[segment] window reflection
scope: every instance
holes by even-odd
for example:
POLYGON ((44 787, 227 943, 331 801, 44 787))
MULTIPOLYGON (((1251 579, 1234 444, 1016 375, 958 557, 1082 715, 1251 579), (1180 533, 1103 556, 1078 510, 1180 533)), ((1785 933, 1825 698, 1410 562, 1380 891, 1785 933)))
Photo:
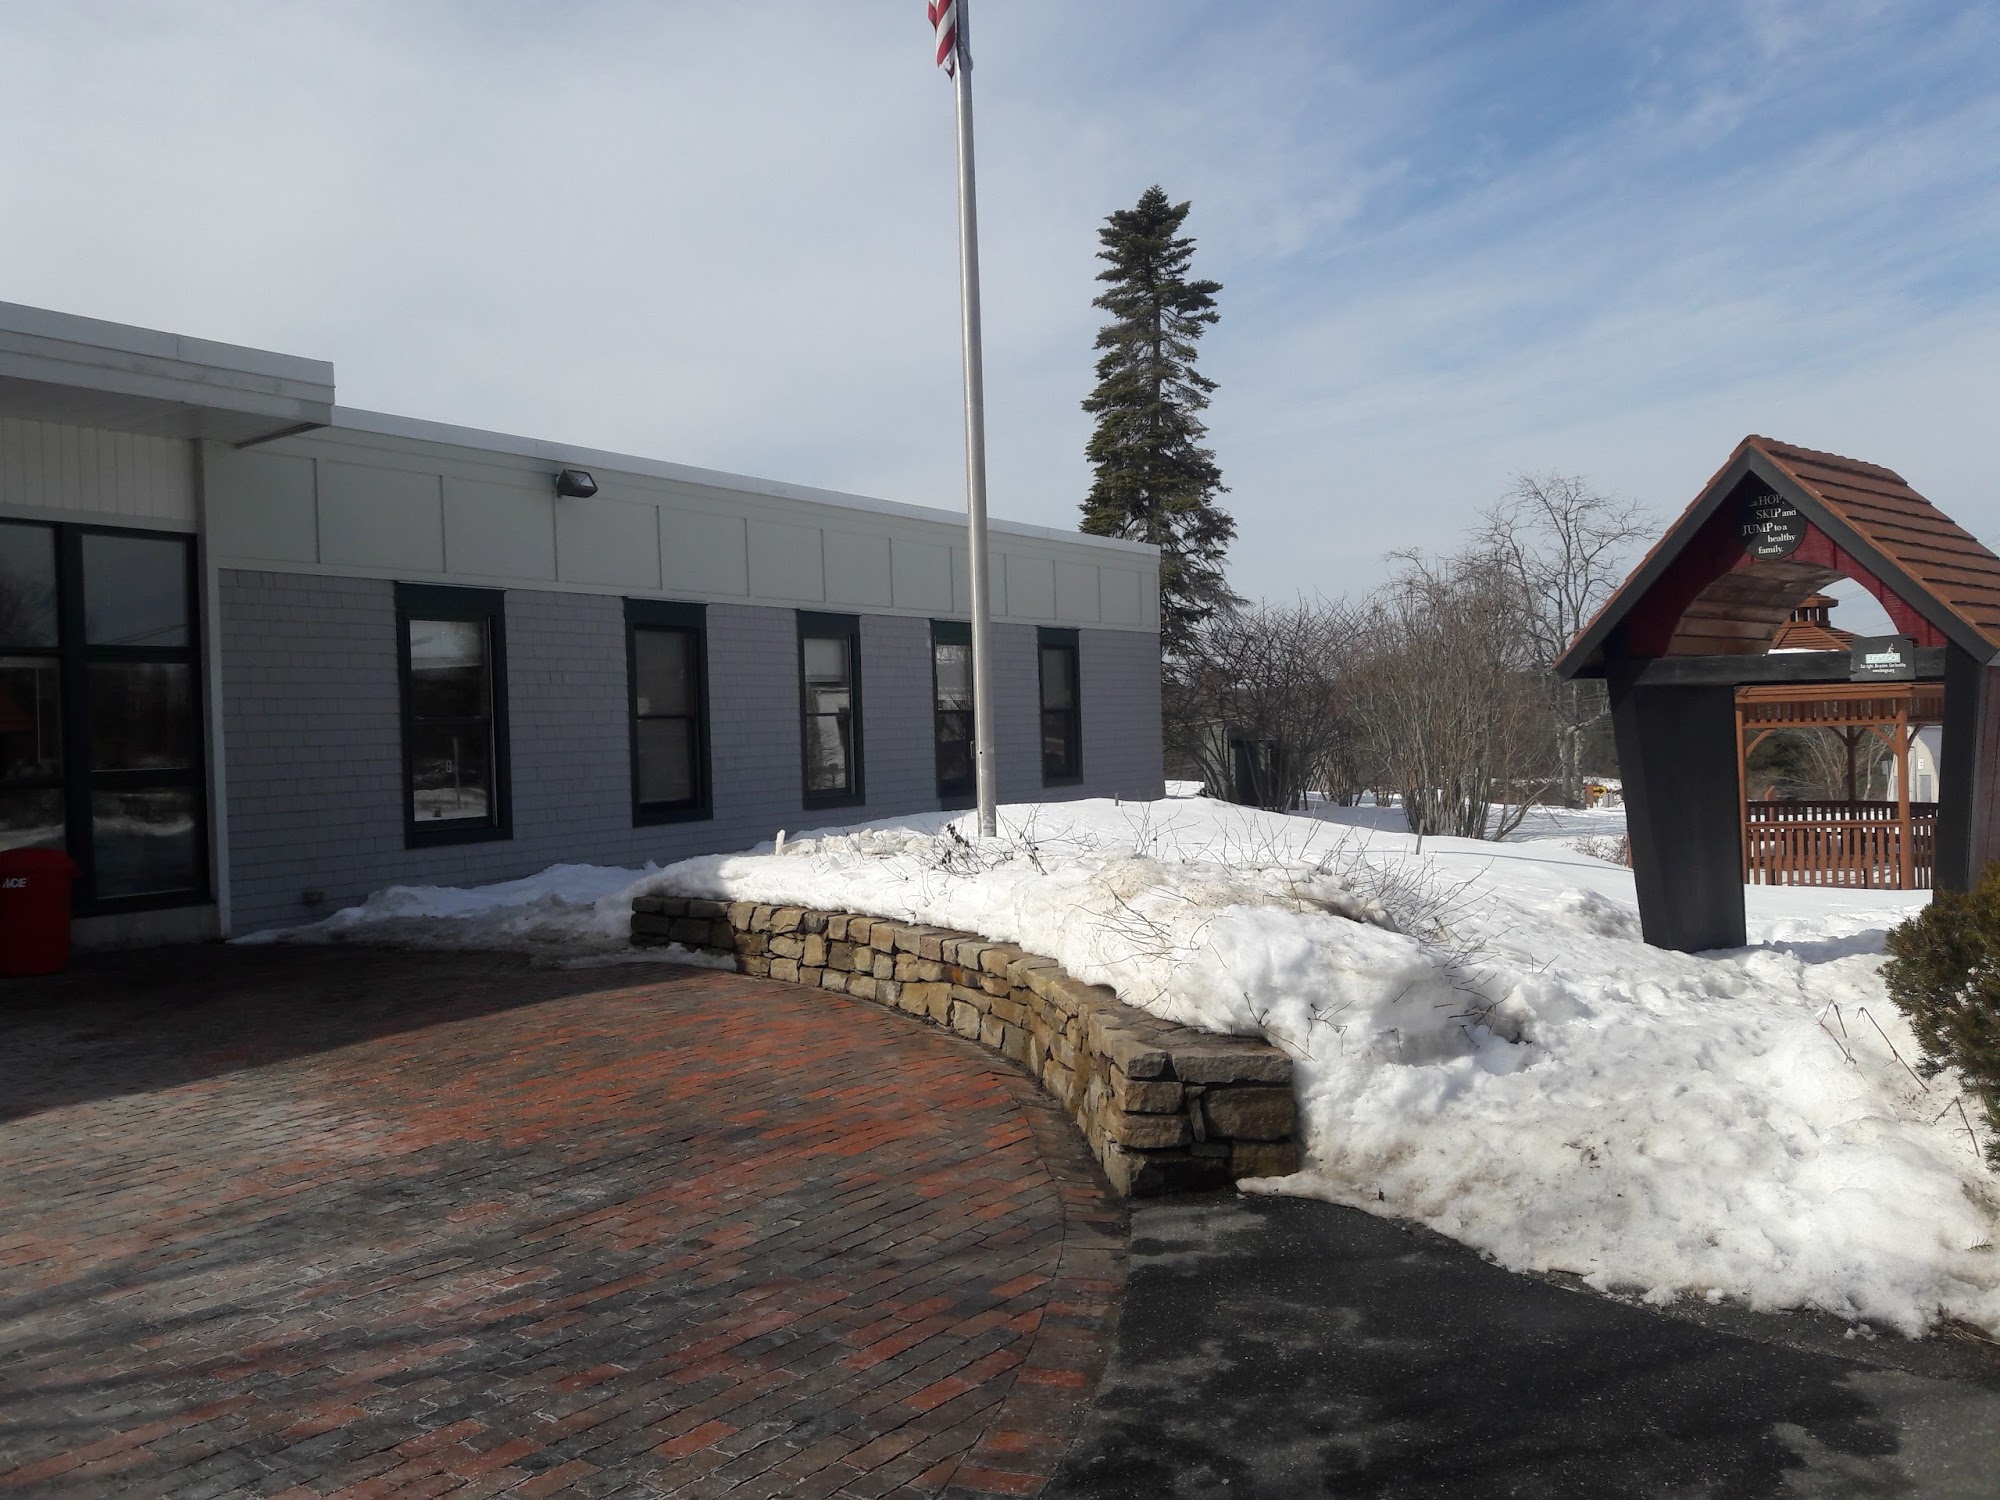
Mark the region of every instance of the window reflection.
POLYGON ((637 798, 642 805, 695 806, 700 799, 698 729, 699 690, 695 675, 699 648, 696 631, 677 628, 635 627, 633 633, 637 798))
POLYGON ((106 771, 186 769, 194 764, 195 744, 191 667, 182 663, 93 662, 89 668, 92 770, 106 771))
POLYGON ((188 645, 187 546, 181 539, 85 533, 82 546, 86 641, 95 646, 181 647, 188 645))
POLYGON ((62 779, 62 738, 59 661, 55 658, 0 658, 0 783, 62 779))
POLYGON ((188 786, 98 793, 92 794, 93 846, 97 895, 103 899, 179 892, 199 885, 194 789, 188 786))
POLYGON ((410 666, 409 698, 410 710, 409 750, 413 816, 419 824, 489 822, 493 814, 493 728, 491 714, 491 680, 486 623, 480 621, 411 619, 408 623, 410 666))
POLYGON ((0 646, 25 647, 54 647, 57 642, 54 529, 48 526, 0 523, 0 646))
POLYGON ((691 720, 676 718, 643 719, 638 724, 639 798, 642 803, 676 803, 690 801, 696 797, 694 725, 691 720))
POLYGON ((62 790, 58 789, 30 790, 11 790, 0 788, 0 850, 19 848, 62 848, 66 846, 65 813, 62 790))
POLYGON ((956 798, 972 792, 974 780, 971 649, 969 640, 938 639, 936 632, 944 627, 934 626, 934 642, 936 773, 940 798, 956 798))
POLYGON ((816 793, 852 792, 852 685, 849 638, 843 637, 806 637, 803 642, 807 706, 806 733, 807 790, 816 793))
POLYGON ((1080 719, 1077 694, 1077 649, 1073 644, 1044 642, 1039 650, 1042 755, 1044 782, 1074 780, 1080 776, 1080 719))

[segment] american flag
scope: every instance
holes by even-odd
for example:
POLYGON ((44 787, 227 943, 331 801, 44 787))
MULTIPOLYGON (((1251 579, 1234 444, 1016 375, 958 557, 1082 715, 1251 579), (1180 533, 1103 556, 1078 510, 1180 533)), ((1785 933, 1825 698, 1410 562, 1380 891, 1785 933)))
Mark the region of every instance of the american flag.
POLYGON ((936 64, 955 77, 957 47, 957 0, 927 0, 927 12, 936 37, 936 64))

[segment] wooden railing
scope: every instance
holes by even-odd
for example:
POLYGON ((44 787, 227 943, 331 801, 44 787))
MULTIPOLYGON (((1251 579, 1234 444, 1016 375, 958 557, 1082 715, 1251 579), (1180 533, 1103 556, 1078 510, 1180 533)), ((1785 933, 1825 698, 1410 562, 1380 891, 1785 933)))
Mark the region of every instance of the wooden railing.
POLYGON ((1745 879, 1747 883, 1924 889, 1931 888, 1935 845, 1936 803, 1909 803, 1910 835, 1906 848, 1897 803, 1885 801, 1788 801, 1754 800, 1747 802, 1744 829, 1745 879))

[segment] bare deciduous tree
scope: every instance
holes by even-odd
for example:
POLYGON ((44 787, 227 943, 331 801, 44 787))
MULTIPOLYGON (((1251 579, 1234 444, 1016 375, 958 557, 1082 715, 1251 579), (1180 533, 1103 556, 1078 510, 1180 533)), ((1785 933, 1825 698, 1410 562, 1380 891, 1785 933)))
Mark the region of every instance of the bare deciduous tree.
POLYGON ((1363 742, 1375 775, 1401 791, 1407 825, 1413 833, 1496 839, 1513 831, 1550 782, 1552 757, 1546 700, 1523 619, 1527 607, 1513 578, 1491 555, 1475 552, 1441 560, 1401 553, 1402 571, 1367 601, 1362 611, 1356 678, 1363 742))
POLYGON ((1303 600, 1289 606, 1257 605, 1218 612, 1189 631, 1181 652, 1170 661, 1163 686, 1168 753, 1220 795, 1229 795, 1243 779, 1251 802, 1275 810, 1298 806, 1308 788, 1335 794, 1360 784, 1356 778, 1354 706, 1349 653, 1342 648, 1356 634, 1351 614, 1343 605, 1303 600))
POLYGON ((1582 801, 1588 745, 1609 718, 1603 684, 1595 680, 1559 681, 1549 669, 1622 582, 1635 549, 1652 532, 1651 520, 1640 506, 1602 494, 1581 476, 1553 473, 1518 475, 1507 497, 1484 514, 1472 547, 1510 577, 1523 602, 1520 623, 1555 721, 1559 795, 1571 806, 1582 801))

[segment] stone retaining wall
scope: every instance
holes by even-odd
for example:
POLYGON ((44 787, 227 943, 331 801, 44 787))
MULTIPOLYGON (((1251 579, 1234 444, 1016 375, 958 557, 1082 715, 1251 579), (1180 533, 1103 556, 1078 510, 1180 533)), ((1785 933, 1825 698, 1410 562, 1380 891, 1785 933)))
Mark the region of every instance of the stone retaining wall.
POLYGON ((1121 1003, 1110 988, 1083 984, 1043 957, 972 934, 860 915, 652 894, 633 900, 632 941, 641 946, 674 944, 731 956, 742 973, 817 987, 892 1006, 977 1040, 1026 1068, 1071 1114, 1120 1194, 1146 1196, 1219 1187, 1239 1178, 1281 1175, 1298 1169, 1291 1059, 1265 1040, 1203 1033, 1159 1019, 1121 1003))

